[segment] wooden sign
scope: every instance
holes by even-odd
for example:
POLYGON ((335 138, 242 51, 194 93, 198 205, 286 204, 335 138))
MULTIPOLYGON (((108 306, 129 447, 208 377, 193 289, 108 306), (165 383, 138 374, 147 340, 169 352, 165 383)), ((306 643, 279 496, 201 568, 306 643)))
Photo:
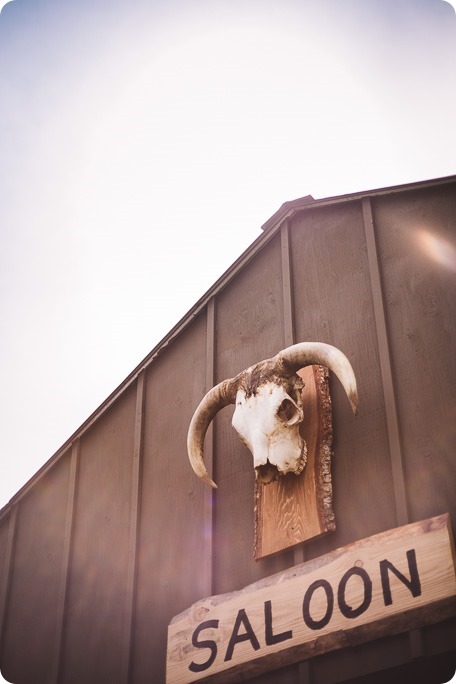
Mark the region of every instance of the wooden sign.
POLYGON ((254 553, 255 561, 259 559, 320 536, 335 529, 335 518, 332 506, 331 460, 332 452, 332 411, 328 380, 329 370, 319 365, 306 366, 298 372, 305 384, 302 394, 304 418, 301 428, 301 434, 307 445, 307 463, 302 473, 298 476, 292 473, 280 477, 275 481, 266 485, 256 482, 255 487, 255 534, 254 553))
POLYGON ((388 531, 352 544, 253 584, 237 592, 203 599, 172 620, 168 631, 167 684, 187 684, 194 681, 229 684, 336 649, 354 645, 373 639, 441 621, 456 614, 456 580, 454 562, 454 550, 448 514, 388 531))

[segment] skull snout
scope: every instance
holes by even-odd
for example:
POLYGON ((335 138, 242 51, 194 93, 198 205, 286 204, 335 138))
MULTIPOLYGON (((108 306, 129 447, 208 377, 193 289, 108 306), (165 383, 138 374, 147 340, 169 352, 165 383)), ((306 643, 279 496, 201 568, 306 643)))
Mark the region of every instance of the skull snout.
POLYGON ((296 402, 285 392, 284 388, 271 383, 267 383, 259 389, 255 396, 251 396, 246 399, 242 392, 238 393, 235 412, 233 416, 233 425, 244 442, 253 454, 254 466, 257 478, 261 482, 265 483, 273 481, 280 475, 291 472, 298 474, 304 469, 306 454, 305 444, 299 433, 299 424, 303 419, 302 406, 296 402))
POLYGON ((253 444, 252 450, 254 461, 254 466, 257 480, 265 484, 277 479, 279 475, 284 475, 288 473, 300 474, 305 466, 307 452, 305 444, 299 433, 297 425, 293 435, 289 435, 288 439, 284 438, 275 440, 271 442, 264 439, 253 444))

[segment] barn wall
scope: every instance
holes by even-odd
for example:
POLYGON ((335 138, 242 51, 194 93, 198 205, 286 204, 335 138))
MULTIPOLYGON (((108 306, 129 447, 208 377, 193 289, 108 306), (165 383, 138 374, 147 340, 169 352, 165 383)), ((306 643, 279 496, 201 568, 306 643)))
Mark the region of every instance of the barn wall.
POLYGON ((17 513, 17 505, 5 511, 0 521, 0 672, 4 664, 3 651, 4 637, 6 625, 6 618, 9 595, 14 547, 14 541, 17 513))
POLYGON ((0 522, 0 631, 2 622, 3 609, 6 598, 7 585, 7 575, 8 567, 7 558, 8 538, 10 518, 10 515, 5 515, 3 519, 0 522))
MULTIPOLYGON (((456 221, 455 181, 442 184, 306 204, 288 214, 266 232, 178 328, 139 368, 0 514, 0 648, 2 673, 16 684, 139 684, 164 682, 167 626, 171 618, 204 596, 232 591, 296 564, 375 533, 447 511, 456 523, 454 444, 456 370, 452 344, 455 338, 454 271, 445 265, 443 243, 433 244, 422 231, 430 231, 442 240, 453 240, 456 221), (233 406, 219 412, 206 438, 206 464, 219 487, 215 492, 198 480, 187 463, 186 434, 193 411, 209 387, 294 342, 314 339, 336 345, 350 357, 358 382, 361 412, 354 418, 338 380, 331 378, 334 434, 333 482, 336 532, 257 563, 253 560, 253 460, 230 426, 233 406)), ((449 622, 323 656, 255 679, 261 684, 329 684, 359 677, 388 666, 406 666, 412 658, 450 651, 455 624, 449 622)))
POLYGON ((392 496, 392 475, 389 459, 374 313, 365 233, 361 203, 356 201, 340 208, 328 207, 319 211, 310 209, 294 221, 292 228, 292 251, 296 331, 297 340, 316 340, 332 344, 344 351, 350 360, 356 374, 361 408, 358 416, 354 416, 340 383, 334 378, 331 383, 334 440, 333 479, 334 508, 337 528, 334 534, 306 545, 307 557, 320 556, 330 550, 395 526, 394 503, 392 496))
MULTIPOLYGON (((283 327, 283 301, 281 267, 280 237, 276 237, 264 248, 222 292, 216 301, 216 382, 232 377, 257 361, 272 356, 284 346, 283 327)), ((219 488, 216 495, 214 544, 215 544, 214 593, 226 593, 289 566, 292 562, 292 555, 289 551, 281 557, 266 559, 260 564, 255 563, 253 556, 253 505, 254 477, 252 456, 241 443, 231 427, 232 407, 227 407, 216 417, 214 475, 219 488)))
POLYGON ((391 347, 407 489, 407 503, 411 520, 418 520, 444 512, 451 512, 454 526, 456 522, 456 499, 454 492, 456 477, 456 462, 454 458, 454 446, 456 442, 456 361, 454 351, 456 335, 456 304, 454 260, 452 269, 447 266, 452 253, 445 245, 455 244, 456 188, 450 186, 430 189, 426 194, 411 192, 377 200, 374 204, 374 214, 377 230, 391 347))
POLYGON ((194 603, 207 589, 203 563, 210 563, 205 546, 205 513, 207 496, 212 496, 207 487, 203 488, 189 469, 186 447, 186 436, 194 405, 198 404, 205 390, 206 334, 206 319, 202 314, 183 332, 182 345, 174 345, 151 366, 147 373, 141 493, 141 520, 139 528, 138 575, 132 664, 134 681, 142 684, 150 681, 152 672, 157 681, 164 681, 167 631, 162 627, 185 606, 194 603))
POLYGON ((68 585, 67 607, 62 662, 62 681, 69 684, 94 681, 104 684, 120 682, 122 651, 121 647, 125 616, 125 597, 129 552, 129 526, 131 506, 131 484, 135 404, 135 388, 129 388, 110 409, 82 438, 80 445, 72 543, 68 585))
POLYGON ((13 569, 10 581, 3 642, 2 673, 9 681, 27 684, 50 681, 55 667, 54 652, 60 585, 60 574, 64 541, 66 501, 68 486, 69 464, 68 454, 65 454, 50 472, 38 482, 21 501, 17 513, 14 548, 13 569))

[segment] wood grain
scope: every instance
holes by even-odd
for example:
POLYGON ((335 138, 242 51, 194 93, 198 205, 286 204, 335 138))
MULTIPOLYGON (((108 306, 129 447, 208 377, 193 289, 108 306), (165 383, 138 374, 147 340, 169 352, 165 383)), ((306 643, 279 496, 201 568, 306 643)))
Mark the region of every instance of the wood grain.
POLYGON ((2 568, 1 579, 2 583, 0 589, 0 655, 3 649, 3 644, 6 613, 9 594, 12 569, 12 562, 14 551, 14 543, 16 532, 17 513, 20 506, 17 505, 11 508, 9 517, 4 519, 2 526, 2 542, 1 549, 3 553, 1 557, 2 568))
POLYGON ((307 445, 307 463, 301 475, 289 474, 267 485, 255 484, 255 539, 254 556, 257 560, 326 533, 335 529, 335 520, 332 508, 331 459, 332 450, 332 426, 331 403, 328 384, 328 370, 320 366, 311 366, 300 370, 299 375, 303 378, 305 385, 302 394, 304 409, 304 420, 301 433, 307 445))
POLYGON ((128 390, 112 407, 111 411, 87 432, 81 440, 75 506, 75 516, 71 547, 71 560, 69 569, 65 631, 62 647, 62 680, 96 681, 102 684, 120 684, 124 627, 130 544, 130 526, 134 439, 136 420, 136 387, 130 386, 128 390))
POLYGON ((377 232, 378 250, 385 289, 385 308, 389 327, 390 347, 403 454, 406 491, 411 520, 424 518, 439 512, 448 511, 456 525, 456 498, 454 494, 456 478, 456 460, 453 453, 456 440, 456 356, 454 352, 454 342, 456 335, 456 301, 455 272, 450 263, 455 244, 456 202, 455 186, 430 189, 425 195, 414 193, 383 198, 374 202, 373 211, 377 232))
POLYGON ((17 515, 5 625, 1 669, 4 679, 13 682, 51 682, 55 672, 56 627, 61 615, 62 586, 60 582, 65 542, 67 499, 69 487, 70 451, 21 500, 17 515))
POLYGON ((167 684, 187 684, 195 681, 227 684, 244 680, 262 673, 325 653, 440 621, 456 614, 456 579, 453 540, 448 514, 391 530, 357 542, 258 582, 239 591, 203 599, 172 620, 168 632, 167 684))
MULTIPOLYGON (((332 461, 333 505, 338 527, 333 534, 320 536, 306 543, 305 550, 307 559, 322 555, 335 547, 339 547, 397 525, 385 411, 383 397, 366 241, 361 203, 352 203, 340 207, 338 211, 311 208, 291 220, 291 249, 294 289, 296 339, 301 341, 314 340, 333 344, 347 355, 356 375, 360 405, 359 415, 353 416, 342 386, 334 376, 329 377, 333 415, 333 440, 334 457, 332 461)), ((428 515, 442 512, 438 510, 428 515)))
MULTIPOLYGON (((265 558, 261 564, 254 561, 254 493, 255 481, 252 454, 242 443, 232 425, 232 407, 228 407, 218 413, 214 422, 214 476, 217 484, 214 533, 214 592, 221 593, 231 591, 288 567, 294 561, 292 552, 265 558)), ((284 346, 283 331, 282 256, 280 235, 275 237, 221 294, 217 299, 216 334, 216 382, 232 377, 242 370, 257 362, 274 356, 284 346)))

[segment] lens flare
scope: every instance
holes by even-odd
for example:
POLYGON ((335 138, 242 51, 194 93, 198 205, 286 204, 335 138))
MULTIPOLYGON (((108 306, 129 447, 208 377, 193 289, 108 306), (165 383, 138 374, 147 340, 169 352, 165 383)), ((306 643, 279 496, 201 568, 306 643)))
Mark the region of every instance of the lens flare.
POLYGON ((428 256, 441 265, 453 271, 456 271, 456 247, 448 241, 435 235, 431 231, 423 229, 418 230, 418 241, 423 252, 428 256))

